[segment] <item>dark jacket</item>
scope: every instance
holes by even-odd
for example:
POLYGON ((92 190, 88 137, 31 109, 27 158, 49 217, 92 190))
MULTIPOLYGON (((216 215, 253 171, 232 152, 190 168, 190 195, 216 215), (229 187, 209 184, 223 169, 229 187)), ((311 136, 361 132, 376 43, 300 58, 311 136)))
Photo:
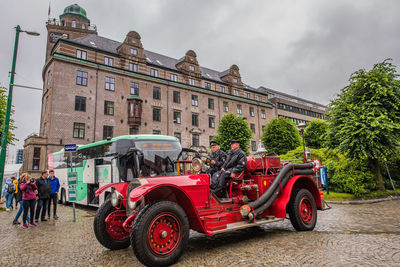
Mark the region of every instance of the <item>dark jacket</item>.
POLYGON ((41 178, 37 179, 36 184, 38 188, 38 193, 39 199, 46 199, 50 198, 51 191, 50 180, 48 179, 45 180, 43 177, 39 177, 41 178))
POLYGON ((210 172, 216 172, 220 170, 222 165, 224 164, 227 156, 225 152, 220 149, 216 152, 211 154, 210 159, 210 163, 212 159, 213 160, 215 161, 215 164, 210 164, 211 167, 210 172))
POLYGON ((17 203, 20 201, 22 201, 22 192, 20 187, 21 183, 21 180, 18 180, 18 192, 15 194, 17 203))
POLYGON ((246 165, 247 161, 247 158, 244 152, 239 148, 236 150, 230 150, 227 155, 227 157, 225 163, 220 167, 225 169, 225 171, 232 173, 239 173, 245 170, 246 165))

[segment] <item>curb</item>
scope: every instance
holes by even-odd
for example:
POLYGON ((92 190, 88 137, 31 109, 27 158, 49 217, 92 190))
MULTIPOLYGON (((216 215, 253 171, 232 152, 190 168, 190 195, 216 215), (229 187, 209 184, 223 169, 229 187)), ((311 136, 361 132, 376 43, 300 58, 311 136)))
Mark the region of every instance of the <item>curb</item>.
POLYGON ((364 200, 360 200, 342 201, 327 201, 328 204, 369 204, 381 202, 388 201, 396 200, 400 200, 400 197, 387 197, 389 198, 372 199, 364 200))

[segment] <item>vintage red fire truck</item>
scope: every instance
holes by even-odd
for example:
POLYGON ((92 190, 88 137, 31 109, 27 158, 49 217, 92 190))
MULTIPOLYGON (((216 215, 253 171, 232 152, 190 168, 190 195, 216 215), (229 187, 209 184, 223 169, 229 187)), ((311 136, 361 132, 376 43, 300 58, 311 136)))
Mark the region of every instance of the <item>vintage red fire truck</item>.
POLYGON ((160 266, 173 264, 179 259, 188 243, 190 229, 211 236, 221 233, 260 225, 285 219, 288 214, 293 227, 299 231, 313 230, 317 220, 317 209, 323 209, 322 196, 313 178, 314 172, 313 163, 291 164, 282 167, 279 157, 263 155, 257 158, 248 157, 245 171, 235 175, 227 181, 225 198, 218 198, 210 192, 210 176, 205 172, 205 167, 197 152, 190 149, 182 149, 177 138, 165 136, 148 136, 137 136, 131 141, 129 151, 122 155, 117 155, 113 158, 114 174, 119 176, 121 182, 109 184, 97 190, 96 195, 100 195, 107 191, 111 192, 110 196, 98 210, 94 219, 94 230, 96 238, 105 247, 112 250, 127 248, 131 245, 136 256, 143 264, 160 266), (191 153, 193 160, 187 160, 191 153))

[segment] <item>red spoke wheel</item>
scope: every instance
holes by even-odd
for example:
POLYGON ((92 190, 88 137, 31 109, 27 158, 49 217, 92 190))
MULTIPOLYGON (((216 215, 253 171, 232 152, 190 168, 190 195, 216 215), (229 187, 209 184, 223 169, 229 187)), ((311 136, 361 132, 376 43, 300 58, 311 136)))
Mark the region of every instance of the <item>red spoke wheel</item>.
POLYGON ((298 231, 309 231, 314 229, 317 219, 317 213, 316 204, 314 199, 311 193, 306 189, 301 189, 292 192, 291 198, 288 204, 287 209, 289 214, 290 220, 294 228, 298 231))
POLYGON ((126 248, 130 245, 129 233, 123 229, 122 224, 126 218, 126 214, 125 210, 116 210, 111 204, 111 200, 107 199, 101 206, 97 211, 95 216, 93 225, 96 238, 103 246, 109 249, 114 250, 126 248))
POLYGON ((181 256, 187 244, 189 235, 189 226, 188 219, 183 209, 177 203, 169 201, 161 201, 146 205, 138 214, 134 222, 131 233, 131 246, 136 256, 144 265, 151 266, 166 266, 175 263, 181 256))

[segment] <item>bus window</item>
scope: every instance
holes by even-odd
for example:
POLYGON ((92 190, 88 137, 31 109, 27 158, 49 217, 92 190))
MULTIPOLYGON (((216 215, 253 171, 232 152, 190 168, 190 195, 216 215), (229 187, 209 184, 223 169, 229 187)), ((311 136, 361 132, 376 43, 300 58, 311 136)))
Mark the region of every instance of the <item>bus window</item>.
POLYGON ((136 176, 135 174, 134 161, 135 154, 131 153, 127 154, 129 155, 123 156, 119 159, 119 172, 120 180, 122 181, 129 182, 133 180, 136 176))

